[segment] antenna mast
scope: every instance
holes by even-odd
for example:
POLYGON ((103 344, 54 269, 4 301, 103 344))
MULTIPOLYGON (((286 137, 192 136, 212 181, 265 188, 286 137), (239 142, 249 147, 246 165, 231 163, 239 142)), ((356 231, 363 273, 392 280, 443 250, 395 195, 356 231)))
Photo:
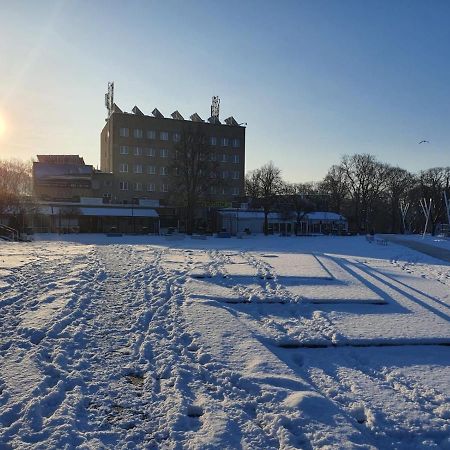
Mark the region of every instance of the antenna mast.
POLYGON ((213 96, 212 98, 211 113, 211 117, 219 119, 219 110, 220 100, 218 96, 213 96))
POLYGON ((106 94, 105 95, 105 105, 107 109, 108 113, 106 120, 107 121, 112 113, 113 109, 114 101, 114 82, 108 82, 108 90, 106 94))

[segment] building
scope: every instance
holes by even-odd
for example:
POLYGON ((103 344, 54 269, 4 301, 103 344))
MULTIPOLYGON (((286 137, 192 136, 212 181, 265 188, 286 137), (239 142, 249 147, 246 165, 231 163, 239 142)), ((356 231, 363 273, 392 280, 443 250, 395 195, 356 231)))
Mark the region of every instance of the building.
POLYGON ((178 150, 188 135, 194 133, 201 134, 209 146, 209 158, 213 159, 217 168, 211 176, 219 178, 224 181, 219 188, 211 187, 208 206, 229 206, 234 199, 242 195, 244 190, 245 160, 245 127, 238 124, 232 116, 221 123, 218 116, 218 109, 207 121, 202 120, 196 112, 190 116, 190 120, 185 120, 178 111, 173 112, 170 118, 165 117, 155 108, 151 115, 145 115, 138 107, 134 107, 131 113, 124 112, 114 103, 101 134, 101 172, 113 174, 114 178, 105 194, 116 202, 136 202, 140 199, 149 199, 158 201, 161 206, 173 204, 176 198, 177 177, 179 173, 176 160, 178 150))
MULTIPOLYGON (((319 212, 282 214, 275 212, 268 213, 269 234, 295 234, 302 235, 325 234, 346 234, 348 231, 348 223, 345 217, 339 214, 332 212, 319 212)), ((217 228, 228 232, 232 235, 248 232, 249 233, 264 233, 264 212, 260 210, 246 210, 227 208, 219 210, 217 216, 218 226, 217 228)))
POLYGON ((111 231, 143 233, 159 233, 160 222, 158 212, 154 209, 155 203, 147 200, 142 199, 136 204, 114 204, 109 192, 114 183, 114 175, 98 171, 91 165, 87 165, 79 155, 37 155, 37 161, 33 163, 33 185, 34 195, 39 205, 31 219, 31 223, 35 231, 82 232, 106 232, 111 231))
POLYGON ((225 119, 223 124, 219 119, 219 99, 214 96, 210 119, 204 121, 196 112, 186 121, 177 110, 169 118, 165 117, 155 108, 151 115, 145 115, 136 105, 131 113, 123 112, 107 94, 108 117, 101 133, 100 159, 101 165, 100 171, 86 164, 80 155, 39 155, 33 165, 33 182, 34 196, 40 204, 39 224, 38 228, 69 231, 107 231, 112 229, 125 232, 158 232, 170 227, 185 227, 181 220, 181 208, 189 206, 183 196, 182 180, 186 171, 182 164, 187 159, 180 157, 184 149, 186 155, 187 142, 195 142, 190 148, 200 149, 196 156, 189 159, 202 162, 202 176, 205 188, 199 198, 195 219, 205 228, 210 228, 212 212, 218 208, 228 207, 244 193, 245 149, 245 128, 232 117, 225 119))

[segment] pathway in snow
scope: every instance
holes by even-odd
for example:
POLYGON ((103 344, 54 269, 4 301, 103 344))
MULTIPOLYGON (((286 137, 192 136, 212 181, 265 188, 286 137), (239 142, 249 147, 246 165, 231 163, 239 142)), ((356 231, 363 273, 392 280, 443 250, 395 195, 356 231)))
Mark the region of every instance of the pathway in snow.
POLYGON ((0 271, 0 448, 41 448, 215 448, 284 449, 295 448, 450 448, 450 348, 436 345, 450 342, 449 267, 403 259, 392 249, 381 249, 392 256, 376 259, 327 250, 287 251, 246 249, 242 240, 232 249, 213 249, 204 242, 205 248, 186 248, 187 242, 169 247, 160 245, 126 245, 26 244, 11 257, 0 248, 0 260, 9 261, 0 271))
POLYGON ((415 240, 410 240, 404 237, 400 237, 393 235, 387 235, 386 239, 397 244, 403 245, 407 247, 418 251, 450 263, 450 250, 432 245, 426 242, 422 242, 415 240))

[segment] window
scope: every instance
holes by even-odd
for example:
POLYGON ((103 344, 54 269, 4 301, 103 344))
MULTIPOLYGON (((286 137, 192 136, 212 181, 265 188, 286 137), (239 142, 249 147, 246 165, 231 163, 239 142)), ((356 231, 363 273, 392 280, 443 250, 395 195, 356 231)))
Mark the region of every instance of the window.
POLYGON ((155 190, 155 184, 153 183, 148 183, 147 186, 147 191, 150 192, 154 192, 155 190))
POLYGON ((222 171, 221 176, 223 179, 229 178, 228 177, 228 172, 226 171, 222 171))
POLYGON ((119 172, 126 173, 124 172, 128 172, 128 164, 124 163, 121 163, 119 166, 119 172))
POLYGON ((221 193, 222 195, 226 195, 226 188, 222 187, 224 188, 221 188, 221 193))
POLYGON ((165 158, 167 158, 169 154, 168 149, 160 149, 160 157, 165 158))
POLYGON ((120 137, 129 137, 129 129, 127 128, 121 128, 120 127, 119 132, 120 137))
POLYGON ((212 161, 216 161, 216 153, 210 153, 209 156, 209 160, 212 161))
POLYGON ((160 134, 160 140, 164 141, 168 141, 169 137, 169 136, 168 132, 164 131, 161 131, 160 134))
POLYGON ((143 130, 141 129, 134 129, 133 132, 133 137, 136 138, 143 138, 143 130))
POLYGON ((240 146, 240 140, 236 138, 232 140, 232 144, 233 148, 239 148, 240 146))
POLYGON ((236 180, 239 179, 239 172, 237 171, 233 171, 232 174, 232 178, 236 180))
POLYGON ((150 157, 154 157, 155 155, 155 149, 153 148, 147 148, 146 151, 146 155, 150 157))
POLYGON ((143 168, 142 164, 136 164, 134 167, 134 173, 138 173, 138 174, 143 172, 143 168))
POLYGON ((168 168, 166 167, 160 167, 160 175, 168 175, 168 168))
POLYGON ((176 142, 180 142, 181 138, 181 134, 179 132, 175 132, 174 134, 173 132, 173 141, 176 142))
POLYGON ((210 186, 210 194, 214 194, 212 195, 216 194, 217 191, 215 186, 210 186))
POLYGON ((156 139, 156 132, 153 130, 147 130, 147 139, 154 140, 156 139))
POLYGON ((240 188, 234 187, 232 191, 232 195, 234 196, 238 196, 239 194, 239 189, 240 188))
POLYGON ((160 187, 161 192, 168 192, 169 188, 168 189, 168 184, 162 184, 160 187))
POLYGON ((233 163, 239 163, 239 155, 233 155, 232 160, 233 163))
POLYGON ((153 175, 156 174, 156 167, 154 166, 147 166, 147 174, 153 175))
POLYGON ((129 153, 129 151, 128 146, 120 146, 119 148, 120 154, 125 155, 129 153))
POLYGON ((216 146, 217 144, 217 138, 213 136, 211 136, 210 139, 210 145, 212 146, 216 146))
POLYGON ((180 176, 180 171, 179 167, 175 167, 174 170, 175 177, 176 176, 180 176))
POLYGON ((121 181, 120 180, 119 185, 120 190, 125 191, 129 190, 128 189, 128 182, 126 181, 121 181))
POLYGON ((227 156, 226 154, 222 154, 221 157, 221 162, 227 162, 227 156))
POLYGON ((142 156, 143 152, 143 151, 142 147, 135 147, 134 150, 134 155, 137 156, 142 156))
POLYGON ((229 139, 227 138, 222 138, 221 141, 221 146, 224 147, 228 146, 229 144, 229 139))
POLYGON ((142 191, 142 183, 138 182, 134 183, 134 191, 142 191))

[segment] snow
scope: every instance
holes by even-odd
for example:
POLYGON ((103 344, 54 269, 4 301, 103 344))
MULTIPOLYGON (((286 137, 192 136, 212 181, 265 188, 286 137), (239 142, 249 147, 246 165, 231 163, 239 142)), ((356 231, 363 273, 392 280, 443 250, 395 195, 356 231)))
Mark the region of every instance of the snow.
POLYGON ((424 235, 426 236, 420 235, 395 235, 396 239, 401 239, 406 241, 410 241, 422 243, 444 249, 450 250, 450 238, 441 236, 433 236, 429 234, 424 235))
MULTIPOLYGON (((106 237, 106 235, 39 235, 34 243, 0 243, 0 448, 70 448, 289 449, 296 448, 407 449, 450 448, 450 263, 391 242, 386 247, 370 243, 363 237, 274 237, 252 236, 246 239, 168 239, 157 236, 106 237)), ((446 242, 432 240, 435 247, 445 249, 446 242)))

